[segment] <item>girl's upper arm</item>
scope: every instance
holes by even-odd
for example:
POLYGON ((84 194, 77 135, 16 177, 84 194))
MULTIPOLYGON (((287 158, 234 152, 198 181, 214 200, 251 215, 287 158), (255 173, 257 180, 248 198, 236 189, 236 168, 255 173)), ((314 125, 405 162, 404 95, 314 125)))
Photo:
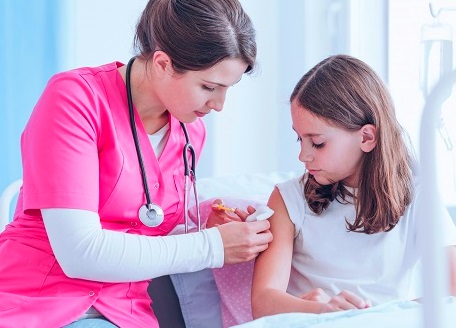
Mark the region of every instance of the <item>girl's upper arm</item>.
POLYGON ((274 210, 274 214, 269 220, 271 225, 270 230, 273 236, 273 240, 265 251, 260 254, 256 260, 254 270, 252 292, 258 291, 269 288, 286 291, 288 284, 291 268, 294 237, 294 225, 290 219, 287 209, 280 193, 275 187, 268 201, 268 206, 274 210))

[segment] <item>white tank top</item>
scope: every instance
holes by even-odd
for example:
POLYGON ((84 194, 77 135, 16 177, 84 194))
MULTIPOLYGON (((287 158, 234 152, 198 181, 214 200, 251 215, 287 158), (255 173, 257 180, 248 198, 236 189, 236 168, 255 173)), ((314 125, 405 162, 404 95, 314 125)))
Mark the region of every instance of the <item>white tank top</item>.
POLYGON ((148 134, 149 139, 151 143, 157 158, 157 160, 160 156, 165 146, 169 136, 169 123, 167 123, 159 130, 153 134, 148 134))
MULTIPOLYGON (((300 182, 300 177, 277 185, 287 208, 290 218, 295 226, 295 234, 291 273, 287 292, 297 296, 317 287, 321 288, 330 295, 336 295, 342 290, 349 290, 360 296, 370 299, 374 305, 397 299, 406 299, 416 295, 415 286, 411 286, 411 277, 421 256, 418 244, 426 230, 426 222, 420 223, 417 214, 416 191, 412 203, 393 230, 369 235, 367 234, 347 231, 345 219, 353 223, 356 208, 351 204, 342 204, 334 200, 320 216, 311 211, 304 199, 304 182, 300 182)), ((442 236, 446 245, 456 245, 456 229, 446 209, 442 205, 445 236, 442 236)))

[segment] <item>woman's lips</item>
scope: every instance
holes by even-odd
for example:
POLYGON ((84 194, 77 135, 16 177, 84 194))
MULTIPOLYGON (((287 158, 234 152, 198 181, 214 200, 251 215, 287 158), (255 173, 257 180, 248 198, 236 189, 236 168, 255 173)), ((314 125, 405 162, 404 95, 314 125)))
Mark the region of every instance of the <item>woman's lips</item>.
POLYGON ((195 111, 196 115, 199 117, 203 117, 208 114, 210 113, 208 112, 204 113, 206 112, 195 111))

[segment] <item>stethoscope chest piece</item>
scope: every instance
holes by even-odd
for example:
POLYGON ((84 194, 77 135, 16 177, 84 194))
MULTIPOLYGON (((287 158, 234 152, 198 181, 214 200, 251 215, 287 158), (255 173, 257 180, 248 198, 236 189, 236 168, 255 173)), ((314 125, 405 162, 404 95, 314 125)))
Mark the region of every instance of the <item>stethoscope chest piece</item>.
POLYGON ((160 225, 164 220, 164 213, 163 209, 159 206, 154 204, 148 204, 141 206, 139 210, 139 218, 141 222, 145 225, 149 227, 156 227, 160 225))

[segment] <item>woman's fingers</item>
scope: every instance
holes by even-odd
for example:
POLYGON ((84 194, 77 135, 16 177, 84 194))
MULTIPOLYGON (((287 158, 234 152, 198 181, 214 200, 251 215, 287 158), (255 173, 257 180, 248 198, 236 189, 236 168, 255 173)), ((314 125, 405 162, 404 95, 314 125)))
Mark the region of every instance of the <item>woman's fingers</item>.
POLYGON ((246 219, 249 214, 246 212, 238 208, 237 208, 235 212, 233 213, 237 215, 240 221, 245 221, 246 219))
POLYGON ((256 212, 256 208, 251 205, 248 205, 245 211, 239 208, 232 208, 224 206, 221 199, 215 199, 212 205, 212 211, 232 220, 233 221, 246 221, 247 217, 252 214, 256 212))
POLYGON ((253 214, 256 210, 253 206, 249 205, 247 208, 248 215, 249 214, 253 214))

